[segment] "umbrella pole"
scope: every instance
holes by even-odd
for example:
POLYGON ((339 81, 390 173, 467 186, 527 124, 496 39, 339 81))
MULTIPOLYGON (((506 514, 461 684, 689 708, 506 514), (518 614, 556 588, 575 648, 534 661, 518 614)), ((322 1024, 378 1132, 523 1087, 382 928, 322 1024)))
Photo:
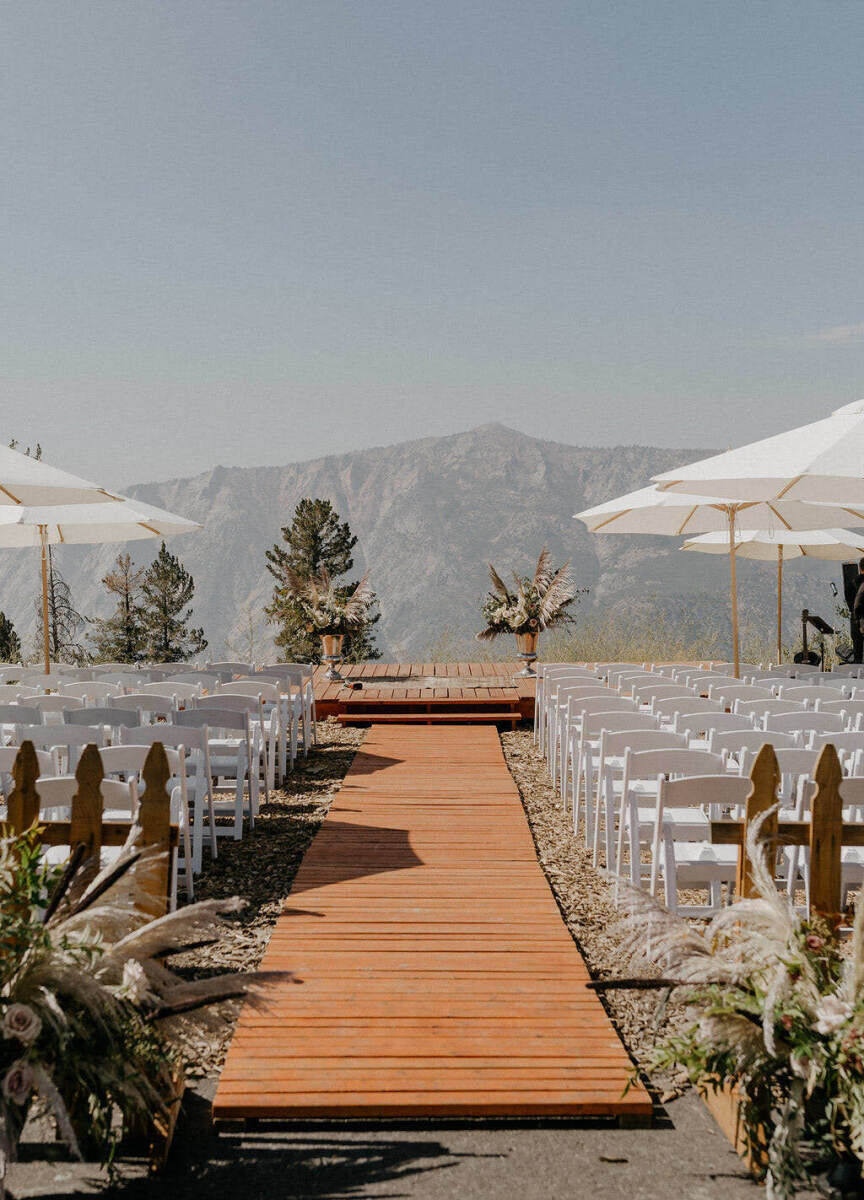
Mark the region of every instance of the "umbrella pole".
POLYGON ((783 548, 780 544, 778 547, 778 573, 777 596, 777 663, 780 664, 782 657, 782 589, 783 567, 783 548))
POLYGON ((44 661, 45 675, 50 674, 50 647, 49 624, 48 588, 47 567, 47 526, 40 525, 42 592, 43 639, 44 661))
POLYGON ((739 638, 738 621, 735 530, 736 514, 736 509, 734 505, 728 509, 729 525, 730 590, 732 627, 734 675, 735 679, 740 678, 739 638))

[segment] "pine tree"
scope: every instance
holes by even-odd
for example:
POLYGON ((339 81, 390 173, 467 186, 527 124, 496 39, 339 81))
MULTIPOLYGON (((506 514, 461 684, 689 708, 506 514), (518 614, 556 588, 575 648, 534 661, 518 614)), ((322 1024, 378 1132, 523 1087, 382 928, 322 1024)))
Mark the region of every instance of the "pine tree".
POLYGON ((141 661, 145 652, 147 641, 143 608, 140 597, 145 568, 136 569, 129 553, 117 556, 114 567, 101 581, 110 595, 116 598, 116 606, 111 618, 94 620, 95 631, 93 637, 97 660, 133 663, 141 661))
MULTIPOLYGON (((266 552, 268 570, 276 581, 271 602, 264 611, 270 621, 280 628, 274 640, 286 661, 321 662, 321 644, 317 635, 308 631, 301 609, 290 593, 287 577, 291 572, 305 578, 317 576, 323 567, 333 578, 347 574, 353 567, 352 550, 358 541, 347 522, 341 521, 330 500, 304 498, 298 503, 291 524, 282 528, 283 545, 276 544, 266 552)), ((380 619, 376 613, 367 625, 346 639, 345 658, 357 662, 380 658, 371 627, 380 619)), ((346 596, 352 589, 348 583, 338 589, 346 596)))
POLYGON ((159 552, 144 575, 141 587, 143 599, 143 619, 146 636, 146 656, 154 661, 175 662, 185 661, 204 650, 208 644, 201 628, 190 628, 192 610, 189 606, 194 594, 194 580, 181 564, 180 560, 169 552, 163 542, 159 552))
MULTIPOLYGON (((75 607, 69 586, 63 577, 56 562, 53 547, 48 546, 47 588, 48 610, 49 652, 51 661, 79 664, 89 661, 87 650, 79 638, 87 620, 75 607)), ((35 601, 41 651, 41 632, 43 625, 43 600, 40 594, 35 601)))
POLYGON ((0 611, 0 661, 18 663, 21 658, 21 642, 12 622, 4 613, 0 611))

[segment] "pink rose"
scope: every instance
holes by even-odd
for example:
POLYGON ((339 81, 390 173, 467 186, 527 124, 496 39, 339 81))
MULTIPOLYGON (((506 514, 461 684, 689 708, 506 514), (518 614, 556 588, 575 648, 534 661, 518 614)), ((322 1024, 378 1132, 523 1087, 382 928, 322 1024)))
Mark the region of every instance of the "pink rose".
POLYGON ((2 1022, 2 1032, 4 1037, 17 1039, 24 1045, 30 1045, 38 1038, 42 1025, 40 1018, 29 1005, 18 1003, 12 1003, 5 1011, 2 1022))
POLYGON ((26 1062, 20 1061, 11 1066, 4 1078, 2 1084, 2 1093, 5 1099, 20 1106, 24 1105, 28 1100, 33 1090, 34 1082, 32 1071, 26 1062))

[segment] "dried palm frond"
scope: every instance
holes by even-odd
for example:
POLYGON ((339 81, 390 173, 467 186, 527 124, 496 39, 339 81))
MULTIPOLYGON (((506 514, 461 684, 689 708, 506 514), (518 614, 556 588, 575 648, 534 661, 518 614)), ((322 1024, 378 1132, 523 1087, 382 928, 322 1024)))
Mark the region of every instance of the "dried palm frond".
POLYGON ((230 999, 245 998, 250 1006, 258 1010, 266 1007, 268 1000, 261 989, 263 984, 291 982, 300 982, 292 972, 261 972, 237 973, 190 981, 178 981, 162 990, 159 1005, 149 1016, 150 1021, 162 1020, 190 1013, 206 1006, 230 999))
POLYGON ((63 872, 52 891, 42 917, 42 924, 46 925, 54 915, 65 896, 87 853, 87 846, 82 842, 75 847, 63 870, 63 872))
POLYGON ((537 589, 541 591, 548 586, 554 574, 551 564, 551 556, 548 547, 544 546, 540 554, 534 575, 534 584, 537 589))
POLYGON ((494 591, 504 600, 509 602, 513 600, 513 596, 498 573, 493 564, 489 563, 488 566, 490 579, 492 583, 494 591))
POLYGON ((549 581, 542 598, 539 611, 539 617, 541 628, 547 626, 554 615, 572 602, 575 597, 575 589, 569 573, 569 561, 556 571, 549 581))
POLYGON ((119 882, 121 878, 142 859, 142 852, 127 846, 115 862, 106 867, 81 893, 79 897, 71 901, 69 908, 63 919, 67 920, 91 907, 101 897, 119 882))
POLYGON ((369 582, 369 576, 367 571, 356 585, 352 593, 345 602, 344 609, 346 620, 351 624, 362 624, 367 614, 368 610, 375 601, 375 593, 369 582))
POLYGON ((491 627, 487 627, 476 634, 477 640, 486 641, 494 641, 500 635, 500 631, 491 627))
POLYGON ((191 938, 207 935, 220 926, 222 915, 239 911, 244 907, 245 901, 237 897, 222 900, 216 899, 200 901, 167 914, 132 931, 111 947, 111 955, 117 958, 151 958, 165 953, 179 940, 187 941, 191 938))
POLYGON ((709 939, 677 914, 672 912, 652 896, 621 877, 618 881, 620 894, 625 914, 616 930, 623 935, 621 948, 625 957, 634 960, 644 957, 675 979, 691 984, 709 979, 730 978, 727 964, 719 961, 709 939))

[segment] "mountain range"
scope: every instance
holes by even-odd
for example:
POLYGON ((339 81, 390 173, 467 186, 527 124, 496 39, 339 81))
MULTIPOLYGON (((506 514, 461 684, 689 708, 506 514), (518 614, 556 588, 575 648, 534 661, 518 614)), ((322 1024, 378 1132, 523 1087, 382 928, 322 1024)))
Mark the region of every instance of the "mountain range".
MULTIPOLYGON (((569 557, 577 584, 590 589, 578 612, 614 607, 622 621, 651 604, 725 630, 728 622, 728 570, 725 558, 679 553, 676 538, 591 535, 571 514, 647 483, 653 474, 709 454, 711 450, 644 447, 581 447, 540 440, 496 423, 441 438, 426 438, 278 467, 218 467, 193 477, 133 486, 128 493, 203 523, 204 531, 169 543, 195 578, 194 623, 204 625, 213 655, 267 655, 270 632, 261 614, 273 584, 265 569, 265 555, 303 496, 328 498, 357 535, 355 572, 369 569, 380 601, 379 645, 387 658, 407 660, 431 657, 433 648, 451 647, 448 656, 471 654, 471 637, 478 627, 478 603, 487 586, 486 562, 492 560, 500 571, 529 571, 544 543, 559 561, 569 557)), ((100 581, 118 552, 128 547, 137 563, 147 563, 158 545, 144 542, 122 546, 58 548, 59 562, 80 611, 90 616, 106 615, 111 607, 100 581)), ((35 552, 8 551, 0 604, 24 634, 35 631, 33 598, 38 588, 38 560, 35 552)), ((788 631, 793 634, 796 610, 806 605, 832 619, 828 579, 839 579, 839 565, 809 562, 788 571, 785 592, 788 631)), ((763 564, 740 563, 740 584, 747 612, 770 626, 775 610, 775 573, 763 564)))

